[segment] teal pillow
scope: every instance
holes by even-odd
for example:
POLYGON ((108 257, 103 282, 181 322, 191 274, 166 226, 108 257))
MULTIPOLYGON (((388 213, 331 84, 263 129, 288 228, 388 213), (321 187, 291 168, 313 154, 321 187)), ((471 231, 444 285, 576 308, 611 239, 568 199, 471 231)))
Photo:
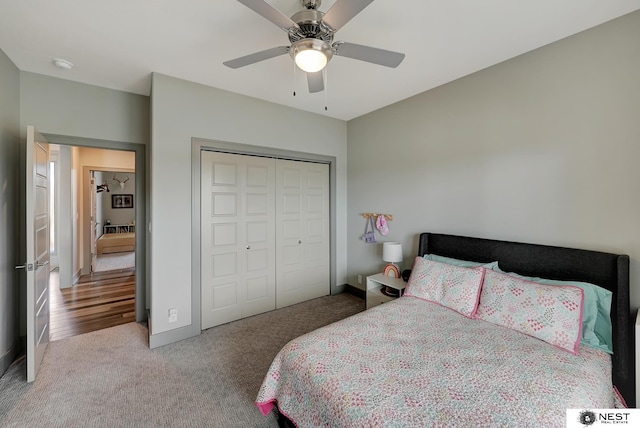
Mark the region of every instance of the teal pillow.
MULTIPOLYGON (((541 284, 562 286, 571 285, 582 288, 584 292, 584 301, 581 344, 613 354, 612 345, 612 326, 610 312, 612 297, 612 292, 594 284, 584 282, 572 281, 564 281, 522 276, 511 272, 507 274, 541 284)), ((494 270, 502 272, 496 264, 494 270)))
POLYGON ((472 268, 481 266, 487 269, 499 270, 497 261, 492 262, 488 263, 484 263, 462 260, 441 256, 434 254, 424 254, 424 259, 448 264, 460 267, 472 268))

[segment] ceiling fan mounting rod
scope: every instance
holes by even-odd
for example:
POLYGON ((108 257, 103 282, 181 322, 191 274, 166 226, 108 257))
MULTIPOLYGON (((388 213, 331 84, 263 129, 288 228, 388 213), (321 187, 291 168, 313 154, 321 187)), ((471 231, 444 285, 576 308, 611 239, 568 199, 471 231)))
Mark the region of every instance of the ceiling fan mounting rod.
POLYGON ((321 0, 300 0, 301 4, 307 9, 315 9, 319 8, 321 4, 321 0))

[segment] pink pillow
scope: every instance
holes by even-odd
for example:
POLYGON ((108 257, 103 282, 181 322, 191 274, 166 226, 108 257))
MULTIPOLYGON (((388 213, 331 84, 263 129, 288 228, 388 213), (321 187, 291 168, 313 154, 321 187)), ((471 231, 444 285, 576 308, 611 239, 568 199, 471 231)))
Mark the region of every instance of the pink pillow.
POLYGON ((581 288, 574 286, 558 286, 539 284, 493 271, 487 270, 485 276, 476 318, 516 330, 547 342, 577 355, 581 337, 584 300, 584 293, 581 288))
POLYGON ((476 312, 485 269, 481 267, 471 268, 466 268, 428 260, 421 257, 416 257, 410 278, 407 286, 404 295, 414 297, 436 303, 454 310, 468 317, 473 317, 476 312))

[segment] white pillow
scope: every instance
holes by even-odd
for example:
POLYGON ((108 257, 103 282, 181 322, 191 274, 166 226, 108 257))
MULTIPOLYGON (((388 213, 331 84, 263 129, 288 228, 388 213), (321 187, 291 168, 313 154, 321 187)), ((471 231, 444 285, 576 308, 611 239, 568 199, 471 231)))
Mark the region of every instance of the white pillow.
POLYGON ((473 317, 476 312, 485 269, 482 267, 466 268, 428 260, 417 256, 404 295, 414 297, 436 303, 454 310, 468 317, 473 317))

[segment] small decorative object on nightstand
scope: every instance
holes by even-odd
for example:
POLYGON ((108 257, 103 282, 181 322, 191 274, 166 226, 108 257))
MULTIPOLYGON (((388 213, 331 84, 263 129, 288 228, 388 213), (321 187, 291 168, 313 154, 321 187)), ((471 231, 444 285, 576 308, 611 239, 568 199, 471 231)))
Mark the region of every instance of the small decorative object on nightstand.
MULTIPOLYGON (((384 275, 395 278, 401 278, 399 267, 394 263, 402 262, 403 258, 402 253, 402 245, 397 242, 383 242, 383 260, 389 263, 385 266, 383 271, 384 275)), ((398 290, 388 286, 381 288, 381 293, 389 297, 399 297, 400 294, 398 290)))
POLYGON ((366 278, 366 308, 368 309, 390 301, 401 295, 406 286, 406 284, 402 278, 394 278, 380 273, 366 278), (395 291, 395 295, 392 296, 385 294, 387 289, 391 289, 395 291))
POLYGON ((402 245, 397 242, 383 242, 383 260, 389 263, 384 268, 383 273, 388 276, 399 278, 400 276, 399 268, 395 263, 401 262, 403 260, 402 251, 402 245))

